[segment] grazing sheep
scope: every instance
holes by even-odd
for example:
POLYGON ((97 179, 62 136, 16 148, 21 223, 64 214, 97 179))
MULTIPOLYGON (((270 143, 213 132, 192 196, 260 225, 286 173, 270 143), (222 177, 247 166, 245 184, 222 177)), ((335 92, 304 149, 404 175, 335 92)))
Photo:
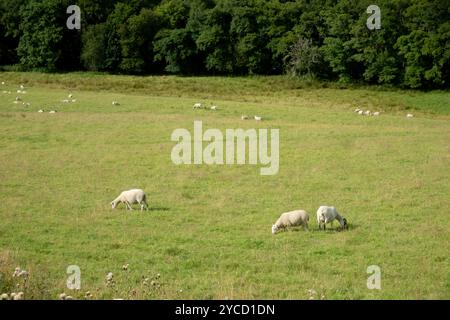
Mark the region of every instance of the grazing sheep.
POLYGON ((3 293, 2 295, 1 293, 0 300, 9 300, 9 295, 7 293, 3 293))
POLYGON ((359 108, 357 108, 353 111, 356 113, 357 113, 362 110, 359 108))
POLYGON ((241 118, 241 120, 247 120, 250 118, 246 115, 242 115, 241 118))
POLYGON ((73 96, 73 94, 69 94, 68 97, 69 98, 71 99, 73 96))
POLYGON ((50 114, 55 114, 57 112, 54 110, 49 111, 50 114))
POLYGON ((405 116, 408 118, 413 118, 414 116, 414 115, 409 113, 405 116))
POLYGON ((257 121, 261 121, 262 119, 262 117, 258 116, 254 116, 254 119, 257 121))
POLYGON ((1 84, 4 85, 5 85, 5 82, 3 80, 1 84))
POLYGON ((378 112, 374 112, 373 115, 374 116, 379 116, 380 114, 380 112, 376 111, 378 112))
POLYGON ((370 116, 371 115, 371 111, 369 110, 368 110, 364 112, 364 115, 370 116))
POLYGON ((331 206, 320 206, 318 210, 317 211, 317 222, 319 226, 319 230, 320 230, 322 225, 323 225, 323 229, 326 230, 326 224, 335 220, 338 220, 340 224, 342 229, 346 229, 348 227, 347 222, 347 220, 339 214, 335 207, 331 206))
POLYGON ((64 103, 68 103, 71 101, 68 99, 63 99, 62 102, 64 103))
POLYGON ((113 101, 112 104, 113 105, 120 105, 117 101, 113 101))
POLYGON ((37 113, 43 113, 45 111, 41 109, 37 111, 39 112, 37 113))
POLYGON ((24 90, 25 88, 23 84, 21 84, 20 87, 21 90, 24 90))
POLYGON ((148 205, 146 201, 147 197, 145 193, 142 189, 132 189, 130 190, 124 191, 115 199, 111 202, 112 207, 113 209, 121 202, 125 204, 126 208, 126 209, 133 210, 131 206, 132 204, 136 203, 140 204, 141 208, 141 212, 144 208, 148 211, 148 205))
POLYGON ((276 234, 280 229, 285 229, 292 226, 297 226, 302 225, 306 230, 308 227, 309 215, 306 211, 302 210, 293 210, 295 211, 286 212, 282 214, 272 227, 272 234, 276 234))
POLYGON ((201 103, 196 103, 193 105, 193 109, 201 109, 203 107, 201 103))
POLYGON ((15 101, 22 101, 22 99, 20 97, 16 96, 15 101))
POLYGON ((364 113, 364 111, 363 110, 359 110, 358 113, 359 115, 363 115, 364 113))
POLYGON ((214 105, 209 108, 212 110, 217 110, 217 106, 214 105))

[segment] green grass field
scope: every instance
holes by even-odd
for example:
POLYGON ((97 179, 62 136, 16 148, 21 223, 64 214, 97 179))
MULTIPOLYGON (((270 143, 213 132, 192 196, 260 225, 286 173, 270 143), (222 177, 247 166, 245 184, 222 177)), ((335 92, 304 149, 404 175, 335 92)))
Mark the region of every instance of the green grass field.
POLYGON ((1 88, 0 103, 0 292, 24 291, 26 299, 56 299, 61 291, 83 300, 86 291, 90 291, 95 299, 123 298, 132 299, 310 299, 310 288, 316 291, 314 299, 450 299, 450 93, 441 91, 421 92, 361 87, 342 88, 331 84, 306 83, 284 77, 212 78, 115 76, 89 73, 52 74, 0 72, 1 88), (173 129, 185 128, 193 132, 193 120, 202 120, 204 128, 280 128, 280 170, 276 176, 260 176, 259 165, 174 165, 169 157, 174 144, 170 139, 173 129), (310 231, 297 230, 271 235, 271 226, 282 212, 300 208, 307 210, 311 215, 310 231), (144 188, 149 197, 150 211, 111 210, 110 203, 121 191, 134 187, 144 188), (350 223, 349 231, 339 232, 337 223, 326 231, 318 231, 314 213, 322 204, 335 205, 350 223), (81 269, 81 291, 66 289, 66 267, 77 264, 81 269), (377 264, 381 269, 381 290, 368 290, 366 268, 377 264), (352 112, 356 106, 384 112, 378 117, 360 117, 352 112), (198 101, 219 105, 219 111, 193 110, 192 105, 198 101), (11 277, 16 265, 30 272, 28 281, 11 277), (263 116, 263 122, 240 120, 242 114, 263 116), (115 284, 107 287, 104 276, 113 271, 115 284), (72 92, 77 102, 68 104, 60 103, 72 92), (15 94, 20 83, 25 83, 27 94, 15 94), (32 106, 12 103, 17 95, 32 106), (152 284, 143 284, 143 278, 155 279, 158 273, 161 277, 152 284), (57 114, 37 113, 38 109, 57 110, 57 114), (120 106, 112 106, 112 100, 120 101, 120 106), (413 113, 415 117, 407 120, 406 113, 413 113), (127 271, 122 270, 123 264, 130 264, 127 271))

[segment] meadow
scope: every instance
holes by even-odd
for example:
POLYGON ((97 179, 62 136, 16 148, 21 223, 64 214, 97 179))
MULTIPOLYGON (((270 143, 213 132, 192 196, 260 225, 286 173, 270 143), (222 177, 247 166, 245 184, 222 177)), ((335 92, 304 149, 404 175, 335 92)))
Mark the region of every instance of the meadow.
POLYGON ((1 72, 0 117, 0 293, 23 291, 26 299, 56 299, 62 291, 81 300, 87 291, 96 299, 450 299, 450 93, 442 91, 419 92, 377 87, 350 86, 302 81, 282 76, 264 77, 187 77, 165 76, 141 77, 83 73, 58 74, 1 72), (193 129, 194 120, 202 120, 204 128, 278 128, 280 132, 280 165, 278 175, 260 176, 259 165, 174 165, 169 157, 175 143, 169 139, 176 128, 193 129), (311 218, 309 231, 295 230, 272 235, 271 226, 282 212, 300 208, 307 210, 311 218), (109 203, 122 191, 134 187, 144 188, 149 197, 150 211, 125 211, 123 205, 113 211, 109 203), (349 230, 340 231, 337 223, 325 231, 318 230, 314 214, 320 205, 334 205, 349 221, 349 230), (81 270, 81 290, 67 290, 68 265, 78 265, 81 270), (367 268, 377 264, 381 270, 381 290, 367 289, 367 268), (383 113, 377 117, 359 116, 352 111, 358 106, 383 113), (11 277, 16 265, 30 272, 27 280, 11 277), (218 105, 218 111, 191 109, 195 102, 218 105), (241 120, 242 114, 263 116, 263 121, 241 120), (106 285, 105 278, 110 271, 114 274, 114 284, 106 285), (32 105, 13 104, 16 95, 32 105), (72 92, 75 103, 61 103, 72 92), (25 85, 26 94, 15 93, 21 83, 25 85), (38 109, 57 110, 56 114, 38 113, 38 109), (413 113, 415 118, 405 118, 406 113, 413 113))

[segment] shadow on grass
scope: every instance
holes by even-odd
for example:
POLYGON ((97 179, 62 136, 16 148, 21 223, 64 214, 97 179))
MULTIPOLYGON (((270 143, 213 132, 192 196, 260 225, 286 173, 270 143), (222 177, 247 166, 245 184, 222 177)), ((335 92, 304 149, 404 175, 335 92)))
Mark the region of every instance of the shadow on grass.
POLYGON ((149 211, 170 211, 170 208, 166 207, 157 206, 153 207, 149 207, 149 211))

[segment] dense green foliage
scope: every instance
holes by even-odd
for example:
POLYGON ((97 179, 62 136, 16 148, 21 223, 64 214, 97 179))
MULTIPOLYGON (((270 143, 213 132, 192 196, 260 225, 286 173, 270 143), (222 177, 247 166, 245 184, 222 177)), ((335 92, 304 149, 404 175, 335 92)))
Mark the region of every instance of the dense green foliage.
POLYGON ((137 74, 154 74, 164 72, 179 74, 217 74, 232 75, 289 73, 294 75, 346 82, 397 85, 412 88, 449 88, 450 79, 450 0, 380 0, 376 2, 381 11, 381 29, 369 30, 365 24, 370 15, 366 10, 373 1, 369 0, 182 0, 78 0, 81 11, 81 30, 66 29, 68 0, 27 0, 19 2, 14 0, 1 0, 0 5, 0 65, 19 63, 24 70, 90 70, 137 74))

